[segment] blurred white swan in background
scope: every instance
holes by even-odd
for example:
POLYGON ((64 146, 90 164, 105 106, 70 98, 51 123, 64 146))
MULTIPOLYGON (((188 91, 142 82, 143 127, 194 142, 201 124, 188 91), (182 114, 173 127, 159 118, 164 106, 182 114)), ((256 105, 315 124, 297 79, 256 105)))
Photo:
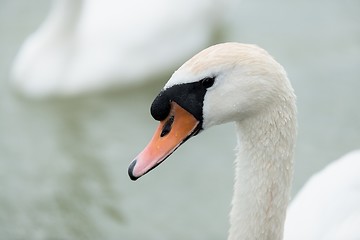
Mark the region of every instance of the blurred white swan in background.
POLYGON ((360 240, 360 149, 349 153, 330 164, 324 169, 313 176, 303 187, 291 203, 288 209, 285 225, 284 240, 317 240, 321 239, 326 240, 360 240))
POLYGON ((123 87, 137 85, 179 63, 204 46, 209 44, 213 32, 220 20, 222 11, 230 1, 206 0, 193 1, 187 0, 170 1, 162 0, 147 1, 143 0, 126 1, 108 0, 56 0, 49 15, 40 28, 29 37, 20 49, 13 66, 12 73, 12 82, 16 89, 29 96, 40 97, 63 95, 71 95, 95 90, 108 88, 117 85, 123 87))

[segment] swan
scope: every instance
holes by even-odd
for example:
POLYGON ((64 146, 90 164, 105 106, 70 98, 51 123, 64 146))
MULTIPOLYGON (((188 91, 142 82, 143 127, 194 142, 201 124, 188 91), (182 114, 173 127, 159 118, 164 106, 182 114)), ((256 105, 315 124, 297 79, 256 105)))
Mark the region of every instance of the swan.
POLYGON ((24 94, 31 97, 42 97, 74 95, 108 88, 118 85, 124 88, 141 84, 151 76, 159 75, 165 71, 164 66, 169 66, 177 64, 187 58, 195 50, 208 43, 221 17, 222 8, 218 0, 182 1, 172 1, 158 0, 152 1, 140 0, 128 1, 106 0, 102 1, 88 0, 55 0, 48 16, 39 29, 29 36, 20 48, 12 66, 11 75, 12 83, 15 89, 24 94), (172 50, 174 46, 178 47, 176 51, 172 50))
MULTIPOLYGON (((235 164, 235 175, 234 190, 230 215, 230 226, 228 239, 232 240, 245 239, 253 239, 262 240, 266 239, 277 240, 283 239, 286 214, 292 184, 294 151, 297 132, 296 99, 293 89, 282 66, 276 61, 264 50, 254 45, 230 42, 214 45, 202 51, 183 64, 171 77, 151 105, 151 114, 154 119, 160 122, 149 144, 137 155, 128 168, 128 174, 132 180, 136 180, 156 167, 172 154, 178 147, 192 137, 213 126, 229 122, 235 122, 238 143, 235 164)), ((297 208, 297 201, 302 198, 300 193, 299 197, 294 200, 294 210, 290 207, 290 214, 306 210, 297 208)), ((286 227, 297 228, 293 220, 293 216, 288 216, 286 227)), ((327 238, 291 238, 291 234, 286 231, 285 239, 329 239, 327 238)), ((349 229, 356 225, 344 225, 343 230, 349 229)), ((305 231, 300 225, 301 230, 305 231)))
POLYGON ((324 169, 314 175, 310 178, 292 201, 287 211, 287 215, 285 225, 284 239, 295 240, 317 240, 321 239, 328 240, 360 240, 360 176, 359 172, 360 166, 360 149, 349 153, 325 167, 324 169))

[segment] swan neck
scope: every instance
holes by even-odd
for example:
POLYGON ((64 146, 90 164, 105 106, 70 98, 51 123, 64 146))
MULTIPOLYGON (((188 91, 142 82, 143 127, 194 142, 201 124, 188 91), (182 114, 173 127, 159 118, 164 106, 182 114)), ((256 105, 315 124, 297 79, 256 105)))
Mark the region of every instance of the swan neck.
POLYGON ((290 195, 293 169, 293 154, 295 142, 296 128, 295 107, 291 100, 287 107, 278 107, 271 109, 266 113, 243 121, 236 122, 238 138, 237 157, 235 163, 235 177, 234 194, 232 204, 232 210, 230 214, 230 225, 229 240, 242 239, 252 239, 265 240, 263 239, 280 240, 283 238, 283 230, 287 206, 290 195))
POLYGON ((50 12, 47 19, 41 27, 42 31, 46 31, 50 32, 54 34, 56 33, 60 36, 67 34, 71 34, 77 26, 77 23, 79 19, 83 5, 83 0, 56 0, 53 4, 50 12))

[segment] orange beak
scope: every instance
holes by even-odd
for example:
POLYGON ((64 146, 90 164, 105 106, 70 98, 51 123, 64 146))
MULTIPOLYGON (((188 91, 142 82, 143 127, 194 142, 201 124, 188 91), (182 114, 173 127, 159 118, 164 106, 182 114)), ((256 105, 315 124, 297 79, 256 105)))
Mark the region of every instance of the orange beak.
POLYGON ((171 102, 171 108, 170 113, 166 119, 161 121, 152 138, 148 145, 145 148, 133 161, 130 165, 128 171, 129 175, 132 180, 135 180, 150 171, 161 163, 169 156, 183 143, 192 136, 197 133, 199 122, 193 115, 174 102, 171 102))

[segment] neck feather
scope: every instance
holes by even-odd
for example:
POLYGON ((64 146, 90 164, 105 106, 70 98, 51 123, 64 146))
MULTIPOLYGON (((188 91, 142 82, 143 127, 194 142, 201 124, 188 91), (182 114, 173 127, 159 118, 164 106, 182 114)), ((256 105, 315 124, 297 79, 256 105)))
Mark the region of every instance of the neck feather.
POLYGON ((75 29, 76 29, 79 18, 82 10, 83 4, 83 0, 63 0, 54 2, 50 13, 47 19, 43 24, 41 28, 43 32, 44 30, 47 34, 51 34, 57 38, 62 37, 65 35, 72 34, 75 29))
POLYGON ((266 239, 277 240, 281 240, 283 235, 283 229, 288 202, 290 193, 293 169, 293 155, 296 133, 296 111, 294 98, 290 97, 290 99, 284 99, 281 104, 275 104, 267 110, 256 116, 240 121, 236 122, 239 144, 237 157, 235 162, 236 166, 235 178, 234 195, 232 203, 232 210, 230 216, 230 225, 229 240, 241 239, 242 240, 253 239, 262 240, 266 239))

